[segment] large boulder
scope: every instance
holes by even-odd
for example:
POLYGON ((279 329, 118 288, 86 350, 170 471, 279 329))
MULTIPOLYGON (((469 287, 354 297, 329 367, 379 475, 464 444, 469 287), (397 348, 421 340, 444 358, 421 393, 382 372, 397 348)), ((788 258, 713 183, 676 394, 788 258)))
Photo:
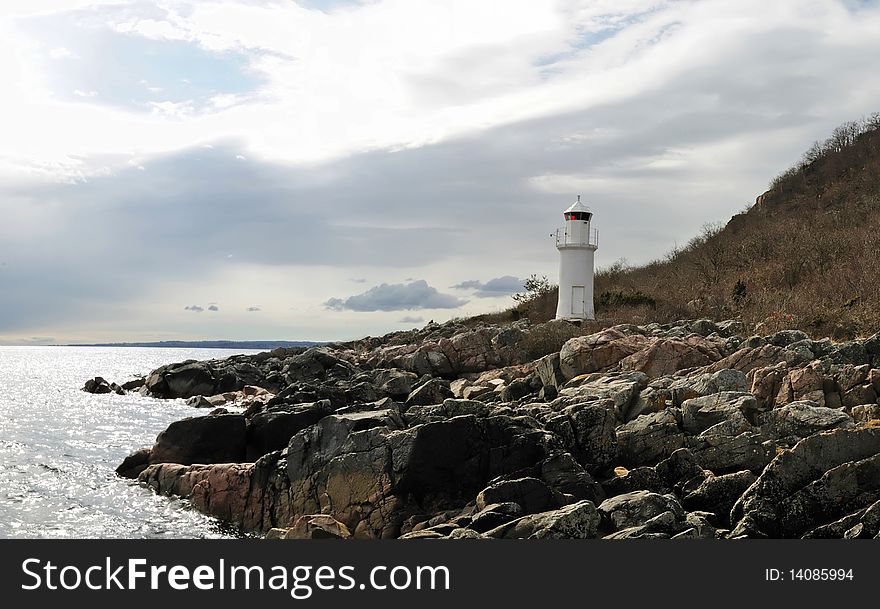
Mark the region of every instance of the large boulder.
POLYGON ((721 355, 716 347, 705 339, 696 335, 685 338, 671 338, 658 340, 649 346, 621 360, 620 364, 623 369, 641 371, 652 377, 671 374, 684 369, 707 365, 720 359, 721 355))
POLYGON ((616 418, 621 421, 626 420, 638 398, 640 392, 647 386, 649 379, 644 373, 636 371, 632 372, 586 375, 572 379, 560 390, 557 398, 553 401, 553 405, 570 404, 596 399, 612 401, 616 418))
POLYGON ((684 517, 684 511, 675 496, 670 494, 662 495, 648 491, 635 491, 607 499, 599 505, 598 510, 612 530, 616 531, 630 527, 644 524, 648 520, 670 510, 681 521, 684 517))
POLYGON ((323 380, 329 377, 336 378, 350 378, 358 371, 351 363, 340 357, 330 349, 325 347, 312 347, 302 353, 286 359, 284 367, 282 371, 288 383, 307 381, 323 380))
POLYGON ((757 401, 757 406, 759 411, 764 411, 772 409, 781 390, 783 382, 787 377, 788 373, 788 365, 784 362, 778 362, 778 363, 753 370, 752 373, 752 382, 750 391, 755 397, 757 401))
POLYGON ((761 415, 759 419, 763 433, 770 437, 781 438, 794 437, 798 439, 807 437, 821 431, 837 428, 855 428, 855 422, 850 415, 840 410, 825 407, 811 401, 797 401, 772 410, 761 415))
POLYGON ((783 379, 776 398, 776 405, 782 405, 797 401, 807 400, 814 402, 819 406, 825 406, 825 395, 824 388, 825 380, 823 367, 820 361, 814 361, 808 366, 790 371, 783 379))
POLYGON ((375 372, 374 385, 383 393, 395 399, 406 399, 412 391, 414 384, 418 381, 418 376, 414 373, 396 369, 382 369, 375 372))
POLYGON ((604 406, 587 404, 574 405, 567 410, 574 439, 573 453, 581 462, 602 470, 611 465, 616 459, 618 450, 615 430, 616 420, 611 410, 604 406))
POLYGON ((536 371, 541 381, 544 386, 552 386, 558 389, 565 383, 565 377, 562 373, 560 366, 560 353, 553 353, 537 360, 536 371))
POLYGON ((245 461, 246 433, 246 422, 244 416, 233 414, 224 414, 199 417, 190 417, 171 423, 166 430, 159 434, 150 452, 150 463, 205 464, 240 462, 245 461))
POLYGON ((741 414, 754 413, 757 408, 757 401, 751 394, 742 392, 724 392, 686 400, 682 405, 682 426, 687 433, 698 434, 718 423, 741 414))
POLYGON ((291 527, 284 529, 271 529, 267 535, 267 539, 346 539, 352 536, 345 525, 325 514, 302 515, 291 527))
POLYGON ((214 395, 217 383, 212 371, 208 366, 201 362, 196 362, 169 369, 164 376, 164 381, 168 391, 164 397, 177 398, 186 398, 198 395, 214 395))
POLYGON ((575 501, 587 499, 595 503, 599 502, 605 498, 605 494, 602 488, 591 476, 568 452, 556 451, 539 464, 538 475, 550 488, 575 501))
POLYGON ((707 373, 700 376, 692 383, 693 390, 700 396, 726 392, 747 392, 749 388, 748 380, 745 374, 739 370, 729 369, 723 369, 713 373, 707 373))
POLYGON ((768 344, 753 348, 747 346, 707 366, 703 371, 708 372, 716 372, 725 369, 733 369, 738 370, 748 375, 754 370, 774 365, 785 359, 782 353, 783 349, 778 346, 768 344))
POLYGON ((124 459, 122 463, 115 470, 116 474, 121 477, 135 479, 150 465, 151 448, 142 448, 132 453, 124 459))
POLYGON ((225 521, 241 523, 245 514, 251 516, 251 481, 256 464, 244 463, 227 463, 208 465, 185 465, 174 463, 158 463, 149 466, 138 477, 139 482, 152 488, 158 493, 188 498, 196 509, 225 521))
POLYGON ((701 467, 711 471, 716 474, 728 473, 747 469, 754 472, 760 472, 773 457, 776 449, 775 442, 767 439, 740 414, 716 424, 688 440, 688 446, 701 467))
POLYGON ((322 418, 333 413, 329 400, 324 400, 313 403, 288 406, 283 409, 274 409, 256 414, 251 417, 247 430, 246 441, 246 461, 255 461, 264 454, 285 448, 294 434, 316 423, 322 418))
POLYGON ((96 377, 86 381, 81 391, 94 394, 106 394, 113 393, 124 394, 125 392, 115 384, 111 384, 102 377, 96 377))
POLYGON ((457 508, 470 501, 491 479, 532 467, 547 456, 550 437, 540 430, 509 417, 498 416, 479 419, 470 415, 422 424, 400 432, 377 428, 352 433, 350 425, 335 416, 326 417, 317 424, 295 435, 287 450, 287 476, 290 488, 288 510, 294 513, 327 513, 346 525, 355 537, 397 537, 406 514, 457 508))
POLYGON ((719 476, 709 476, 695 489, 688 493, 683 499, 682 504, 685 509, 692 511, 696 510, 711 512, 720 517, 723 521, 727 520, 730 510, 735 502, 742 494, 757 478, 755 474, 748 469, 719 476))
POLYGON ((435 405, 443 403, 445 399, 454 397, 447 384, 440 380, 436 379, 431 379, 421 385, 410 393, 406 400, 406 405, 435 405))
POLYGON ((731 512, 731 522, 735 523, 732 536, 767 537, 796 536, 810 528, 832 521, 844 515, 842 509, 856 510, 858 501, 866 501, 870 491, 880 483, 880 475, 869 476, 876 463, 871 461, 880 451, 880 429, 864 429, 856 430, 839 429, 818 433, 800 441, 792 449, 778 454, 736 503, 731 512), (822 499, 829 489, 840 494, 840 501, 822 499), (808 492, 798 493, 815 482, 808 492), (797 509, 805 509, 800 516, 797 509))
MULTIPOLYGON (((456 334, 451 338, 438 340, 438 346, 449 363, 452 372, 459 374, 466 373, 482 372, 502 365, 502 361, 492 344, 492 333, 485 328, 456 334)), ((437 374, 444 374, 438 369, 437 374)))
POLYGON ((560 370, 564 378, 570 379, 582 374, 604 370, 613 366, 626 357, 644 349, 655 340, 635 331, 630 327, 616 326, 591 335, 572 338, 564 344, 560 352, 560 370))
POLYGON ((667 409, 659 412, 640 416, 628 423, 619 426, 616 430, 619 460, 626 466, 635 466, 653 463, 667 457, 674 451, 685 446, 685 437, 674 414, 667 409))
POLYGON ((545 511, 559 507, 560 499, 544 482, 535 478, 527 477, 510 480, 503 480, 494 482, 480 492, 476 498, 476 505, 479 510, 485 509, 488 505, 513 502, 519 505, 522 509, 523 513, 527 514, 545 511))
POLYGON ((586 499, 555 510, 526 516, 487 532, 486 536, 510 539, 590 539, 596 537, 601 518, 594 504, 586 499))

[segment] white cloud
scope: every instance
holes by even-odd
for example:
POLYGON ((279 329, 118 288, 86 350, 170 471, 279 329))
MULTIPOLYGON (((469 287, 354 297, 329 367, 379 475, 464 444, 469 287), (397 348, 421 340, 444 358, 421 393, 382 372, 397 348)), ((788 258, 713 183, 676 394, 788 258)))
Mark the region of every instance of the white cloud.
MULTIPOLYGON (((649 92, 686 70, 710 65, 726 54, 736 53, 749 36, 779 28, 812 30, 828 48, 849 48, 871 57, 880 53, 878 11, 864 11, 857 18, 833 1, 779 2, 708 0, 700 3, 525 0, 498 3, 487 0, 443 1, 385 0, 327 13, 303 8, 294 3, 174 2, 147 11, 139 2, 126 2, 126 10, 101 13, 108 26, 134 37, 190 42, 217 53, 244 52, 251 64, 245 68, 263 75, 267 84, 250 93, 213 95, 210 105, 198 110, 192 100, 162 100, 146 104, 147 113, 57 101, 33 73, 37 68, 22 51, 39 42, 22 35, 8 16, 123 3, 111 2, 14 2, 4 9, 0 32, 8 34, 0 45, 0 78, 11 85, 0 105, 1 154, 8 168, 39 174, 38 167, 55 164, 62 179, 71 178, 63 164, 74 155, 84 159, 77 171, 87 174, 95 168, 89 157, 119 153, 158 154, 214 139, 239 138, 252 157, 308 164, 372 149, 405 149, 477 132, 500 125, 604 105, 649 92)), ((876 93, 880 85, 863 82, 863 97, 876 93)), ((164 83, 150 82, 151 91, 158 92, 164 83)), ((812 63, 805 61, 792 69, 807 70, 812 63)), ((94 92, 82 88, 77 96, 91 96, 94 92)), ((179 83, 187 74, 169 75, 179 83)))
MULTIPOLYGON (((578 191, 594 208, 602 239, 597 265, 624 256, 639 263, 690 237, 701 224, 736 212, 814 139, 824 137, 837 123, 877 109, 880 12, 874 2, 854 14, 834 0, 705 0, 701 2, 538 0, 516 2, 387 0, 322 12, 287 3, 250 0, 98 3, 69 1, 0 3, 0 190, 0 253, 18 256, 23 280, 0 293, 0 330, 64 337, 88 315, 95 333, 149 333, 158 328, 225 337, 230 327, 241 337, 343 338, 400 326, 400 306, 424 306, 425 289, 365 293, 380 277, 394 288, 425 277, 425 286, 448 286, 467 278, 555 274, 556 252, 548 234, 578 191), (73 80, 63 70, 72 66, 104 76, 102 55, 86 52, 95 34, 147 54, 120 54, 108 47, 105 58, 132 70, 117 89, 109 78, 73 80), (53 287, 67 281, 77 286, 81 314, 38 308, 32 276, 53 287), (204 302, 220 293, 225 303, 217 315, 185 315, 179 303, 204 302), (115 265, 116 293, 94 295, 106 285, 87 270, 106 263, 115 265), (55 36, 26 15, 54 10, 55 36), (322 302, 356 292, 365 292, 336 302, 342 310, 328 314, 322 302), (128 293, 148 293, 160 304, 128 302, 128 293), (156 62, 152 51, 196 61, 156 62), (254 294, 262 294, 262 313, 248 312, 254 294), (205 72, 218 64, 229 69, 212 80, 205 72), (369 278, 369 284, 353 286, 351 278, 369 278)), ((507 295, 492 299, 474 297, 465 306, 429 312, 438 320, 509 303, 507 295)), ((77 289, 56 287, 62 303, 77 289)))

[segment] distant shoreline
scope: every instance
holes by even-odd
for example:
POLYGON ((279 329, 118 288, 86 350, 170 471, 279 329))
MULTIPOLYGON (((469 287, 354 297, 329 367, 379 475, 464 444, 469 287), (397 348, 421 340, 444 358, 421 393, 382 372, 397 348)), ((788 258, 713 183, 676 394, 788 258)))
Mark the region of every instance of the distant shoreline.
POLYGON ((172 341, 138 342, 98 343, 84 343, 60 345, 58 346, 83 347, 141 347, 164 348, 192 348, 227 349, 250 349, 269 350, 281 347, 285 348, 298 347, 311 347, 327 343, 312 341, 245 341, 215 340, 213 341, 172 341))

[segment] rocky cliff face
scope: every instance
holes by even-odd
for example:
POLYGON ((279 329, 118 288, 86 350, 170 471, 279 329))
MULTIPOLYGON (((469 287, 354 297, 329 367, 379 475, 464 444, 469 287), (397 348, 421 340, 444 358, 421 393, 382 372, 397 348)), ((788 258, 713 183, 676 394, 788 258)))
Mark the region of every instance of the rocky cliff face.
POLYGON ((572 338, 557 352, 532 360, 542 332, 560 332, 559 322, 471 328, 455 324, 431 325, 422 330, 309 349, 286 349, 217 361, 172 363, 149 374, 139 391, 160 398, 188 398, 192 405, 218 408, 209 414, 176 422, 160 434, 153 446, 133 453, 116 471, 166 494, 188 498, 196 508, 241 527, 275 537, 464 538, 876 537, 880 529, 880 336, 842 343, 812 340, 796 330, 746 338, 742 323, 701 320, 642 326, 616 326, 588 336, 567 325, 572 338))

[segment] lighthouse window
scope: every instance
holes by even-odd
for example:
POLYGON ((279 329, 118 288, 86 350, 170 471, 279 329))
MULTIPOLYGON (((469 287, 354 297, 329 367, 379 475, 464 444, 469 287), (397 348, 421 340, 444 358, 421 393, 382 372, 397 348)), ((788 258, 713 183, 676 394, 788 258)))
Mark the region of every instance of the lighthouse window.
POLYGON ((588 212, 570 212, 564 214, 566 220, 573 220, 590 221, 592 214, 588 212))

